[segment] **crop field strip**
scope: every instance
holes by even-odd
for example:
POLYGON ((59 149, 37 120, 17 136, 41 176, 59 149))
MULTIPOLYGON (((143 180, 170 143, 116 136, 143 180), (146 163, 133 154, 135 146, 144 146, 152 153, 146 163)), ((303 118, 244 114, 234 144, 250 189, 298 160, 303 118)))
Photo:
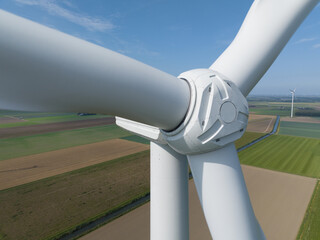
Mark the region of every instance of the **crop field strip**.
POLYGON ((32 155, 30 156, 0 161, 0 190, 16 186, 52 176, 71 171, 114 159, 139 152, 144 151, 149 149, 149 146, 139 143, 118 139, 112 139, 106 141, 73 147, 49 152, 32 155))
POLYGON ((109 117, 105 115, 96 115, 78 116, 78 115, 74 113, 70 114, 64 113, 45 113, 23 112, 3 111, 0 110, 0 128, 4 128, 17 127, 34 125, 52 123, 72 121, 95 119, 109 117), (10 122, 8 122, 8 118, 14 119, 10 122))
POLYGON ((298 136, 305 137, 316 138, 320 139, 320 123, 309 123, 285 121, 281 121, 279 134, 285 135, 298 136))
POLYGON ((84 120, 68 121, 53 123, 42 124, 26 126, 15 127, 7 128, 0 128, 0 139, 15 137, 26 136, 41 134, 52 132, 69 130, 83 128, 108 125, 116 123, 114 117, 105 117, 107 118, 90 119, 84 120))
POLYGON ((239 153, 239 157, 242 164, 250 165, 262 168, 290 173, 305 176, 316 178, 320 178, 320 139, 307 138, 279 135, 273 135, 266 139, 239 153))
POLYGON ((149 192, 149 150, 85 168, 26 184, 0 191, 0 236, 2 235, 4 239, 53 239, 62 234, 73 230, 78 226, 101 216, 149 192))
MULTIPOLYGON (((291 110, 291 102, 265 102, 263 101, 259 102, 253 101, 249 101, 250 113, 252 113, 262 115, 273 115, 286 116, 290 116, 291 110)), ((318 102, 311 103, 307 102, 295 102, 295 112, 296 116, 310 116, 319 117, 320 115, 319 109, 320 105, 320 103, 318 102)))
POLYGON ((308 209, 305 214, 305 216, 298 235, 296 240, 303 240, 320 239, 320 228, 319 230, 320 222, 320 181, 318 180, 312 197, 309 204, 308 209))
POLYGON ((291 122, 295 122, 310 123, 319 123, 320 125, 320 118, 318 117, 296 117, 296 116, 292 118, 290 117, 281 117, 281 121, 291 122))
MULTIPOLYGON (((299 137, 280 135, 274 135, 270 137, 242 152, 239 155, 241 163, 268 169, 285 172, 311 177, 319 179, 320 177, 320 139, 299 137)), ((320 221, 320 200, 319 181, 311 199, 298 235, 296 240, 309 239, 320 239, 320 231, 319 227, 320 221)), ((314 128, 314 123, 310 125, 310 124, 291 122, 287 122, 291 127, 296 126, 304 126, 304 128, 314 128)), ((280 133, 283 126, 282 124, 280 127, 280 133)), ((293 128, 293 131, 297 131, 297 128, 293 128)))
POLYGON ((55 132, 14 138, 0 139, 0 161, 3 160, 36 154, 46 152, 87 144, 103 141, 111 139, 123 137, 131 135, 130 133, 122 129, 115 125, 105 125, 107 126, 102 126, 85 128, 55 132))
MULTIPOLYGON (((91 165, 93 165, 103 161, 107 161, 122 156, 131 154, 140 151, 149 149, 148 142, 144 139, 137 136, 132 135, 128 137, 124 137, 121 139, 131 139, 132 141, 118 139, 114 139, 90 144, 88 144, 41 153, 15 158, 0 161, 0 189, 4 189, 55 175, 91 165)), ((264 134, 246 133, 244 137, 239 141, 237 142, 237 146, 242 146, 258 138, 264 134)))
POLYGON ((268 133, 272 131, 273 127, 274 124, 276 120, 276 116, 271 117, 265 118, 253 120, 248 122, 247 130, 245 131, 251 132, 255 132, 268 133))
MULTIPOLYGON (((250 197, 257 217, 260 222, 268 240, 273 240, 294 239, 297 234, 310 198, 316 183, 315 179, 257 168, 249 166, 242 166, 250 197)), ((107 239, 118 240, 128 239, 135 240, 145 240, 149 239, 150 233, 149 229, 150 217, 150 204, 148 203, 126 214, 82 237, 81 240, 99 240, 108 237, 107 239)), ((189 181, 190 240, 208 240, 212 239, 204 217, 194 184, 193 180, 189 181)))

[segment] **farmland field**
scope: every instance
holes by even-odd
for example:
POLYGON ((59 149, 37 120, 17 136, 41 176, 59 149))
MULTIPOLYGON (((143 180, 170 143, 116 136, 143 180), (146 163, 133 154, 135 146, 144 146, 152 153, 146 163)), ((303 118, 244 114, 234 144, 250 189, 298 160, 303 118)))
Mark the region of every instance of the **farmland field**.
MULTIPOLYGON (((260 223, 268 240, 283 240, 294 239, 298 232, 314 188, 316 183, 315 179, 258 168, 249 166, 242 166, 243 171, 248 190, 256 216, 260 223)), ((147 203, 101 227, 80 238, 80 240, 99 240, 103 239, 122 240, 126 239, 135 240, 146 240, 150 239, 150 203, 147 203)), ((189 210, 190 216, 189 220, 190 226, 190 240, 212 240, 209 232, 195 187, 193 180, 189 180, 189 210)))
POLYGON ((104 126, 94 127, 63 131, 35 135, 22 137, 10 138, 4 139, 0 139, 0 161, 2 160, 35 154, 71 147, 102 141, 115 138, 123 137, 131 135, 130 133, 122 129, 115 125, 108 125, 104 126))
POLYGON ((246 131, 249 132, 255 132, 268 133, 272 131, 274 125, 276 120, 276 116, 266 115, 260 115, 250 114, 249 117, 249 119, 246 131))
MULTIPOLYGON (((85 222, 107 212, 124 203, 145 194, 149 189, 149 151, 147 151, 119 159, 61 174, 0 191, 0 202, 6 202, 0 206, 0 236, 4 236, 3 239, 38 239, 49 238, 71 230, 85 222), (145 180, 135 180, 138 175, 145 180), (44 221, 41 219, 46 216, 44 221), (90 206, 90 208, 83 207, 90 206)), ((0 159, 7 162, 14 161, 21 155, 26 157, 20 158, 33 160, 38 156, 47 155, 72 150, 72 145, 79 146, 73 148, 88 148, 90 142, 98 142, 98 144, 107 139, 119 138, 148 144, 148 142, 139 137, 134 136, 114 125, 109 125, 102 127, 95 127, 13 138, 4 139, 0 140, 0 159), (55 148, 61 150, 50 152, 55 148)), ((265 134, 245 132, 243 139, 238 140, 237 145, 242 146, 265 134)), ((54 155, 48 159, 49 166, 54 159, 60 157, 54 155)), ((29 168, 24 171, 40 170, 40 168, 29 168)), ((89 159, 91 156, 83 156, 89 159)), ((66 167, 70 167, 66 161, 66 167)), ((108 154, 108 148, 105 153, 108 154)), ((23 163, 20 167, 24 167, 23 163)))
POLYGON ((142 144, 119 139, 112 139, 105 141, 68 148, 22 157, 0 161, 0 190, 19 185, 71 171, 114 159, 142 151, 148 150, 149 146, 142 144))
POLYGON ((320 139, 320 123, 309 123, 285 121, 281 121, 280 125, 280 129, 279 134, 286 135, 299 136, 303 137, 318 138, 320 139))
POLYGON ((5 128, 14 127, 25 126, 41 124, 52 123, 68 121, 85 120, 90 119, 94 119, 108 117, 105 115, 97 115, 79 116, 76 114, 71 114, 39 113, 28 113, 14 112, 14 114, 10 115, 3 115, 0 119, 0 128, 5 128), (12 118, 13 120, 14 121, 9 122, 5 121, 1 121, 1 119, 8 119, 8 117, 12 118), (15 118, 16 120, 15 122, 14 120, 15 118))
POLYGON ((0 234, 2 240, 13 239, 53 239, 53 237, 75 229, 77 226, 94 219, 132 200, 149 192, 149 150, 117 159, 41 180, 0 191, 0 234))
MULTIPOLYGON (((277 102, 257 101, 249 101, 248 104, 249 102, 250 113, 258 114, 263 115, 273 115, 286 116, 290 116, 291 110, 291 102, 277 102)), ((296 116, 310 116, 319 117, 320 115, 320 103, 318 102, 297 102, 293 105, 295 106, 295 110, 294 111, 296 116)))
POLYGON ((235 145, 237 149, 244 146, 245 145, 265 135, 264 133, 249 132, 245 132, 243 136, 235 142, 235 145))
POLYGON ((101 118, 81 120, 71 121, 67 121, 52 123, 32 125, 15 127, 5 128, 0 128, 0 139, 14 137, 26 136, 30 135, 41 134, 52 132, 76 129, 89 127, 102 126, 116 123, 114 117, 104 117, 106 118, 101 118))
POLYGON ((310 202, 309 205, 308 209, 306 213, 298 235, 297 240, 303 240, 320 239, 320 227, 319 229, 320 223, 320 181, 318 181, 316 185, 316 187, 310 202))
POLYGON ((279 135, 273 135, 262 141, 239 153, 239 157, 242 164, 245 164, 273 170, 291 173, 310 177, 319 178, 320 176, 320 139, 316 139, 279 135))
POLYGON ((142 137, 135 135, 131 135, 129 136, 121 137, 121 139, 124 139, 130 141, 141 143, 146 144, 150 144, 150 141, 142 137))
POLYGON ((320 123, 320 118, 318 117, 292 117, 294 118, 288 117, 281 117, 281 121, 296 122, 313 123, 320 123))

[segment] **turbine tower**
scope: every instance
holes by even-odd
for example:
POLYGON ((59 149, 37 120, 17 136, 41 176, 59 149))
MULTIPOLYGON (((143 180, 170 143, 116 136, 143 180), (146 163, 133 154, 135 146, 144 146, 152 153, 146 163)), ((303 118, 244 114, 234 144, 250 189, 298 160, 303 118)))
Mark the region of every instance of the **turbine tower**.
POLYGON ((291 118, 293 118, 293 111, 294 111, 293 107, 295 94, 296 89, 292 90, 290 88, 290 90, 292 97, 291 112, 291 118))
POLYGON ((185 240, 189 239, 188 212, 188 161, 191 168, 198 194, 211 235, 216 240, 264 240, 265 236, 255 216, 246 187, 234 142, 242 136, 246 129, 249 111, 246 97, 272 64, 301 23, 317 4, 320 0, 255 0, 252 5, 235 39, 209 69, 194 69, 175 77, 120 54, 0 10, 0 84, 0 108, 23 110, 71 112, 92 112, 117 116, 117 125, 151 140, 151 240, 185 240))

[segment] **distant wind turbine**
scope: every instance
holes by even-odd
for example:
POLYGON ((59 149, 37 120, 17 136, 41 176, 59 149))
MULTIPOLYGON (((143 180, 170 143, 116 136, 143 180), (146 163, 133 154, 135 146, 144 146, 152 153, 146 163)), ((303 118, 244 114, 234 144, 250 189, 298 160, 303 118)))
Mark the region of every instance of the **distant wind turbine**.
POLYGON ((291 118, 293 118, 293 106, 295 93, 296 89, 293 90, 289 89, 291 93, 292 97, 291 112, 291 118))

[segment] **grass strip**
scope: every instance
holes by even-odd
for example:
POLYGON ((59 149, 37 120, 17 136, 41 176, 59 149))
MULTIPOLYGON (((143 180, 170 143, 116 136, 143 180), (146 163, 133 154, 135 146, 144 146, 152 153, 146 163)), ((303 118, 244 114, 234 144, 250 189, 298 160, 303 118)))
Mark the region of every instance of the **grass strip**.
POLYGON ((140 153, 135 154, 63 174, 15 187, 0 191, 0 233, 4 240, 11 239, 56 239, 61 236, 106 214, 115 210, 133 200, 142 196, 149 192, 149 180, 150 176, 149 151, 145 151, 140 153))
POLYGON ((106 115, 97 115, 79 116, 75 114, 72 115, 68 114, 66 115, 62 115, 54 116, 56 115, 50 116, 43 116, 39 115, 27 117, 23 122, 8 123, 4 123, 0 124, 0 128, 6 128, 24 126, 41 124, 52 123, 60 122, 73 121, 79 120, 94 119, 106 117, 106 115))
POLYGON ((122 139, 135 142, 146 144, 150 144, 150 141, 142 137, 135 135, 131 135, 129 136, 121 137, 121 139, 122 139))
POLYGON ((320 140, 320 124, 318 123, 309 123, 295 122, 281 121, 280 125, 280 129, 279 134, 285 135, 298 136, 304 137, 319 138, 320 140))
POLYGON ((320 176, 320 140, 318 139, 296 137, 280 135, 273 135, 255 144, 249 148, 244 150, 239 153, 240 162, 244 164, 284 172, 310 177, 319 178, 320 176))
POLYGON ((315 188, 313 195, 311 199, 307 210, 300 228, 298 235, 296 239, 299 240, 303 240, 320 239, 320 227, 319 229, 320 223, 320 182, 318 181, 315 188))
POLYGON ((267 134, 263 133, 249 132, 245 132, 243 136, 235 142, 235 145, 237 149, 242 147, 261 137, 267 134))

